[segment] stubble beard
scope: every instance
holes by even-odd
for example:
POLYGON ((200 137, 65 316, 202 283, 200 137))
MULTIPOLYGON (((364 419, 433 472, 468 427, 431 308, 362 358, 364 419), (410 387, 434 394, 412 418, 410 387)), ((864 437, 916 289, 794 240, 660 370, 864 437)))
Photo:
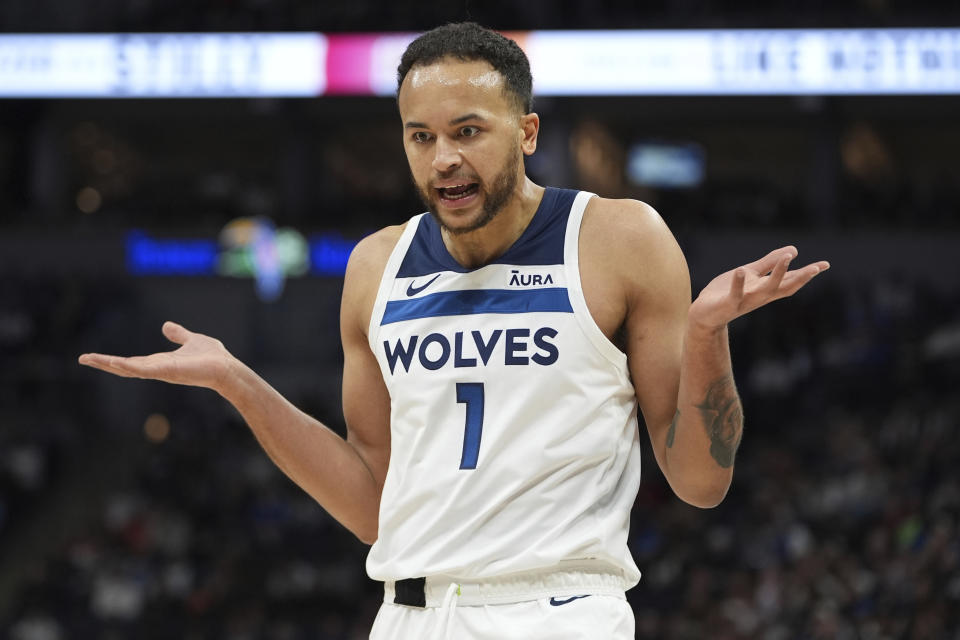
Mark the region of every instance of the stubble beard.
POLYGON ((466 226, 453 228, 447 225, 439 214, 439 196, 433 188, 429 187, 423 188, 415 182, 416 191, 431 215, 446 232, 452 235, 461 235, 480 229, 488 224, 502 211, 512 198, 518 182, 519 167, 521 160, 521 155, 518 148, 511 156, 510 160, 504 170, 497 174, 488 188, 485 183, 479 182, 480 190, 484 197, 482 209, 480 215, 466 226))

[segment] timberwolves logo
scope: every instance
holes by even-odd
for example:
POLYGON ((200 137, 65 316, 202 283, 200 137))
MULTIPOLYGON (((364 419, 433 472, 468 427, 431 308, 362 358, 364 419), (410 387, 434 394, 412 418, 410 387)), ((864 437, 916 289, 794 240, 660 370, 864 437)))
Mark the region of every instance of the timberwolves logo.
POLYGON ((224 250, 220 253, 218 270, 221 274, 237 277, 253 277, 258 295, 263 301, 275 301, 283 291, 285 279, 289 276, 300 276, 307 272, 310 266, 307 243, 301 234, 291 229, 276 229, 272 221, 263 217, 236 219, 226 225, 220 235, 220 243, 224 250))

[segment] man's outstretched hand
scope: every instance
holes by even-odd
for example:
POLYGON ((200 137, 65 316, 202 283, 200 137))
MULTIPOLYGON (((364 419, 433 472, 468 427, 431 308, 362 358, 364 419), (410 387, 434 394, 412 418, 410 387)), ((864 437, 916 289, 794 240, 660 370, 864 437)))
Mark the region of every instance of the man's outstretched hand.
POLYGON ((78 363, 121 376, 153 379, 171 383, 219 389, 228 374, 230 363, 233 358, 220 341, 205 335, 191 332, 178 324, 167 321, 162 327, 162 332, 167 339, 182 346, 173 351, 158 353, 146 356, 124 357, 94 353, 82 354, 78 363))
POLYGON ((792 295, 819 273, 828 269, 830 265, 825 261, 819 261, 788 272, 789 265, 798 253, 796 247, 788 246, 773 251, 759 260, 724 273, 713 279, 701 292, 690 308, 688 318, 690 323, 705 329, 719 329, 734 319, 772 301, 792 295))

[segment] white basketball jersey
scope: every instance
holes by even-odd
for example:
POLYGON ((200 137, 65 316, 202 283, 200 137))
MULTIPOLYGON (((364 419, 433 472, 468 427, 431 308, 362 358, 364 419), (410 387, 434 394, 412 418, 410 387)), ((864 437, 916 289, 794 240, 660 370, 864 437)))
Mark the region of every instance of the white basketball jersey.
POLYGON ((548 188, 534 217, 516 243, 495 262, 474 270, 461 267, 445 249, 438 224, 428 213, 412 218, 388 261, 372 315, 369 336, 391 398, 391 454, 379 514, 379 537, 368 555, 367 570, 371 578, 384 581, 438 575, 473 580, 523 571, 541 571, 571 560, 624 575, 624 589, 634 586, 640 575, 627 547, 630 511, 640 482, 640 456, 636 401, 625 356, 605 337, 588 312, 581 287, 578 264, 578 236, 583 213, 591 194, 548 188))

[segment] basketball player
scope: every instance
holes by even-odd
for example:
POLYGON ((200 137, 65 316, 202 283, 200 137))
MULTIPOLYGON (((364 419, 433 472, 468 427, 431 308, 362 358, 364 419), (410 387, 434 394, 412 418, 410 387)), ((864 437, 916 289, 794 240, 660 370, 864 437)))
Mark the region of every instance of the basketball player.
POLYGON ((385 596, 371 638, 633 639, 635 621, 623 594, 641 577, 627 547, 629 517, 641 477, 637 408, 642 411, 657 462, 679 498, 704 509, 720 503, 728 489, 742 432, 742 411, 731 374, 727 323, 772 300, 791 295, 829 265, 825 261, 788 271, 797 249, 787 246, 714 279, 691 304, 689 274, 680 249, 659 215, 643 203, 539 186, 526 177, 522 158, 535 152, 540 122, 532 107, 528 59, 514 42, 473 24, 455 24, 430 31, 408 46, 399 68, 398 102, 404 146, 414 182, 429 211, 361 240, 348 262, 342 302, 343 404, 348 433, 345 440, 294 407, 214 339, 167 322, 162 333, 181 347, 174 352, 129 358, 86 353, 79 362, 117 374, 213 388, 239 410, 272 460, 360 539, 371 544, 367 573, 385 584, 385 596))

